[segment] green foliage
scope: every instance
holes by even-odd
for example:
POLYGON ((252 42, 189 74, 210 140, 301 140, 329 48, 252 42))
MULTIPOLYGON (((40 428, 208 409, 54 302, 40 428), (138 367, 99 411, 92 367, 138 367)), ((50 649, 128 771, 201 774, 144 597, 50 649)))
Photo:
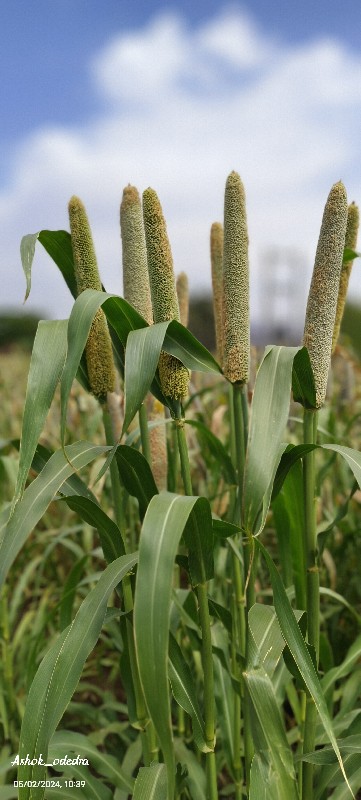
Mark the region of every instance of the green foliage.
MULTIPOLYGON (((359 551, 361 466, 359 389, 347 404, 341 402, 336 361, 333 396, 320 414, 316 432, 314 377, 305 348, 269 347, 261 359, 252 393, 234 391, 237 401, 230 406, 228 385, 211 353, 175 319, 149 324, 125 299, 89 288, 76 299, 69 321, 41 322, 34 344, 24 408, 21 443, 11 434, 0 443, 0 544, 2 593, 0 599, 0 716, 2 743, 0 796, 13 796, 11 753, 36 755, 39 748, 47 760, 77 755, 88 757, 90 766, 58 764, 53 768, 62 788, 20 787, 19 798, 65 796, 64 780, 85 781, 85 789, 67 788, 67 795, 119 800, 215 800, 219 797, 254 800, 322 800, 354 797, 361 786, 359 688, 361 596, 359 589, 359 551), (103 415, 89 389, 84 353, 91 325, 102 308, 111 328, 121 390, 103 415), (184 405, 163 395, 157 364, 165 352, 192 371, 191 397, 184 405), (149 442, 155 423, 167 433, 168 491, 158 492, 149 442), (304 522, 304 504, 316 508, 315 535, 322 558, 312 554, 320 575, 320 588, 310 602, 309 565, 304 522), (320 632, 320 669, 310 635, 315 620, 320 632), (313 435, 302 442, 301 405, 313 435), (310 485, 309 463, 316 468, 310 485)), ((36 241, 47 249, 74 294, 74 268, 68 233, 44 231, 23 239, 22 256, 29 291, 36 241)), ((44 766, 27 764, 18 768, 20 781, 45 776, 44 766)), ((3 381, 4 409, 15 391, 3 381)))

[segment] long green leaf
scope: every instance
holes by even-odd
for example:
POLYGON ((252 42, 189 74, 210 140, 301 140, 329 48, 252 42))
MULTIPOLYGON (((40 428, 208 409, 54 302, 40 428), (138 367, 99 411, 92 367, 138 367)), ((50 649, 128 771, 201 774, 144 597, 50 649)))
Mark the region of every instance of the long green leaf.
POLYGON ((74 471, 82 468, 101 454, 108 451, 109 447, 96 446, 87 442, 78 442, 65 448, 65 452, 59 451, 53 454, 39 475, 28 487, 25 491, 22 499, 18 503, 6 526, 0 534, 0 587, 4 581, 9 569, 26 540, 46 510, 49 504, 62 485, 74 471))
MULTIPOLYGON (((76 688, 87 657, 94 647, 100 633, 104 620, 109 596, 118 584, 137 562, 137 554, 132 554, 118 559, 108 566, 101 576, 96 586, 84 600, 72 623, 61 635, 45 656, 35 676, 28 695, 20 737, 19 752, 20 759, 25 757, 28 752, 31 759, 42 753, 45 761, 47 757, 49 742, 76 688)), ((45 769, 42 765, 19 766, 19 779, 24 781, 44 779, 45 769)), ((25 787, 19 791, 19 800, 42 800, 45 789, 25 787)))
POLYGON ((188 329, 175 320, 172 320, 168 326, 166 335, 164 339, 163 349, 176 357, 189 369, 204 372, 221 373, 221 368, 209 351, 194 337, 188 329))
POLYGON ((98 749, 90 739, 82 734, 76 732, 65 730, 61 730, 55 732, 51 740, 49 748, 49 763, 54 757, 59 758, 59 751, 63 754, 72 752, 88 759, 92 767, 96 769, 98 773, 104 777, 109 778, 113 785, 132 793, 134 786, 134 780, 128 776, 120 766, 118 759, 111 755, 98 749))
POLYGON ((143 518, 149 503, 153 496, 157 494, 158 490, 150 467, 145 457, 138 451, 133 448, 126 445, 119 445, 116 451, 116 459, 120 476, 125 487, 128 493, 137 498, 141 517, 143 518))
POLYGON ((352 471, 357 482, 361 488, 361 453, 351 448, 335 444, 325 444, 322 449, 331 450, 340 454, 344 459, 352 471))
POLYGON ((38 327, 33 347, 29 372, 23 419, 22 432, 19 457, 19 470, 13 502, 13 509, 22 495, 27 477, 36 449, 39 437, 42 431, 47 414, 53 399, 55 390, 60 378, 66 357, 67 335, 67 320, 58 321, 40 321, 38 327))
POLYGON ((209 507, 208 501, 202 498, 162 493, 151 500, 144 519, 140 540, 139 559, 134 608, 134 619, 135 637, 140 676, 148 709, 157 733, 167 768, 168 780, 168 799, 173 800, 175 780, 175 770, 168 679, 168 652, 170 612, 174 563, 179 543, 188 520, 192 513, 196 516, 203 511, 205 505, 209 507))
POLYGON ((267 349, 257 375, 251 411, 250 426, 245 468, 243 502, 243 525, 248 534, 258 535, 264 526, 269 506, 274 478, 283 452, 286 446, 282 441, 286 427, 289 409, 293 363, 294 358, 299 348, 273 346, 267 349))
POLYGON ((248 620, 250 637, 249 644, 248 662, 247 667, 251 669, 262 667, 271 679, 284 650, 285 642, 281 632, 275 611, 273 607, 258 603, 254 603, 248 614, 248 620))
POLYGON ((256 713, 258 723, 261 727, 264 739, 267 743, 269 759, 273 766, 274 773, 277 777, 278 787, 278 800, 297 800, 298 794, 293 764, 292 752, 288 743, 282 719, 270 677, 261 667, 255 670, 247 670, 244 674, 245 682, 252 701, 253 707, 256 713))
POLYGON ((68 231, 60 230, 56 231, 42 230, 38 236, 39 241, 59 269, 73 297, 76 298, 78 294, 75 275, 71 240, 71 236, 68 231))
POLYGON ((289 576, 289 580, 283 582, 288 586, 294 582, 297 608, 306 608, 306 574, 305 557, 303 537, 304 525, 303 469, 300 459, 290 469, 284 481, 281 491, 273 501, 272 505, 277 533, 280 555, 280 560, 283 568, 283 572, 289 576))
POLYGON ((134 789, 133 800, 167 800, 167 772, 164 764, 154 764, 149 767, 144 767, 140 769, 136 780, 134 789))
POLYGON ((273 591, 275 609, 283 636, 306 686, 315 703, 321 722, 335 752, 343 775, 348 785, 348 781, 345 771, 341 755, 333 728, 326 701, 320 682, 299 626, 296 621, 295 617, 277 569, 267 551, 257 539, 255 544, 260 550, 266 561, 270 574, 273 591))
POLYGON ((25 301, 28 297, 31 290, 31 279, 32 269, 36 246, 38 240, 43 246, 60 270, 73 296, 76 297, 77 293, 76 282, 74 273, 73 258, 70 233, 62 230, 56 231, 43 230, 37 233, 25 235, 21 241, 20 249, 22 265, 26 280, 26 290, 25 301))
POLYGON ((169 642, 169 676, 172 688, 173 695, 178 704, 189 714, 192 720, 192 726, 194 741, 198 748, 202 752, 210 752, 205 739, 204 723, 199 705, 194 683, 190 669, 174 636, 170 633, 169 642))
POLYGON ((72 495, 64 497, 64 500, 71 509, 78 513, 81 518, 98 530, 101 544, 106 562, 110 563, 117 558, 125 553, 123 540, 119 529, 115 522, 95 503, 85 497, 72 495))
POLYGON ((123 430, 126 430, 134 417, 151 385, 157 369, 160 354, 163 349, 176 356, 188 369, 219 373, 220 369, 217 363, 208 351, 184 327, 175 321, 166 321, 130 333, 127 342, 125 364, 125 414, 123 430))
POLYGON ((35 253, 36 244, 39 236, 39 232, 34 234, 28 234, 22 237, 20 248, 21 261, 26 280, 26 291, 24 301, 28 298, 31 290, 31 275, 32 265, 35 253))

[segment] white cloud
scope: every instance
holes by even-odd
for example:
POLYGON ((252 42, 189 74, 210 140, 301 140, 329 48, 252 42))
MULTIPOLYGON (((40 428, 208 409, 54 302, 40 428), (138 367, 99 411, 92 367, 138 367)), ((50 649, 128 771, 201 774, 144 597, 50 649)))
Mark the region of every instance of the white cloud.
MULTIPOLYGON (((228 172, 236 168, 244 180, 248 203, 254 295, 257 291, 259 256, 268 245, 293 246, 305 254, 308 281, 324 204, 331 184, 343 178, 352 200, 361 201, 359 169, 361 59, 335 41, 314 41, 294 49, 261 33, 255 22, 233 7, 192 31, 175 15, 156 16, 146 28, 121 34, 94 58, 91 68, 95 87, 104 99, 103 111, 89 125, 40 130, 25 140, 14 156, 13 177, 0 196, 0 221, 2 232, 2 252, 9 278, 4 299, 16 306, 21 302, 24 287, 17 246, 22 234, 45 228, 68 228, 66 205, 71 194, 79 194, 88 208, 104 283, 110 291, 121 291, 118 212, 122 189, 129 181, 142 190, 150 184, 158 191, 168 223, 176 271, 187 270, 192 291, 209 286, 209 227, 214 220, 222 218, 224 185, 228 172)), ((71 305, 50 261, 38 251, 31 303, 56 316, 68 315, 71 305)), ((355 267, 354 288, 361 292, 355 267)))

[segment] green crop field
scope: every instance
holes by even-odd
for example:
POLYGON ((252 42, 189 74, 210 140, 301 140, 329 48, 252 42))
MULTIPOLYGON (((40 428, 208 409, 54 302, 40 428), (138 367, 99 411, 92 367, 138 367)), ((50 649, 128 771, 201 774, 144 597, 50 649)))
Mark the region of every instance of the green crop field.
POLYGON ((86 210, 75 195, 69 202, 70 231, 43 231, 23 238, 22 253, 28 284, 36 248, 43 247, 60 270, 75 300, 69 320, 39 322, 31 355, 18 344, 0 353, 0 610, 1 661, 0 670, 0 799, 100 798, 104 800, 215 800, 219 798, 258 800, 343 800, 360 796, 361 778, 361 368, 354 351, 338 342, 351 266, 357 255, 358 210, 340 182, 331 188, 325 207, 305 317, 304 341, 297 347, 269 345, 264 352, 251 347, 249 321, 249 272, 245 190, 238 174, 233 171, 226 181, 223 223, 212 224, 210 242, 217 352, 214 356, 188 330, 188 288, 185 274, 175 280, 170 244, 158 195, 149 188, 141 200, 135 186, 125 188, 121 208, 124 298, 103 292, 86 210))

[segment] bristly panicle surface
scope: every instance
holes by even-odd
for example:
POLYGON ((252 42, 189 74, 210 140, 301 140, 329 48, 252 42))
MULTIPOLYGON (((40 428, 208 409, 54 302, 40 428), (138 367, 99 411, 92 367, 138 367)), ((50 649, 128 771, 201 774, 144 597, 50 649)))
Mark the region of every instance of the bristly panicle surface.
POLYGON ((320 408, 323 404, 325 399, 330 362, 341 271, 345 241, 347 218, 347 197, 345 188, 342 182, 338 182, 331 188, 324 211, 316 253, 315 262, 307 304, 303 344, 308 349, 315 380, 316 396, 316 408, 320 408))
POLYGON ((134 186, 128 185, 124 190, 120 210, 120 218, 122 246, 123 281, 124 297, 144 318, 151 325, 153 320, 148 271, 146 246, 142 212, 141 203, 138 191, 134 186))
MULTIPOLYGON (((68 206, 75 274, 78 294, 89 288, 101 292, 102 287, 89 223, 85 208, 81 200, 73 195, 68 206)), ((89 381, 93 394, 101 400, 105 400, 108 392, 113 392, 115 388, 115 371, 113 359, 111 340, 104 312, 100 308, 96 314, 90 330, 86 348, 86 357, 89 381)))
POLYGON ((236 172, 232 172, 229 176, 226 183, 224 207, 223 293, 223 372, 230 382, 247 382, 249 377, 250 341, 249 308, 249 283, 248 238, 244 187, 240 177, 236 172))
MULTIPOLYGON (((156 192, 149 187, 143 194, 143 213, 147 252, 147 256, 154 322, 157 323, 172 320, 180 321, 179 308, 176 291, 171 250, 162 209, 156 192)), ((167 396, 178 400, 187 395, 189 375, 185 367, 174 357, 162 352, 159 364, 160 379, 163 393, 167 396)))

